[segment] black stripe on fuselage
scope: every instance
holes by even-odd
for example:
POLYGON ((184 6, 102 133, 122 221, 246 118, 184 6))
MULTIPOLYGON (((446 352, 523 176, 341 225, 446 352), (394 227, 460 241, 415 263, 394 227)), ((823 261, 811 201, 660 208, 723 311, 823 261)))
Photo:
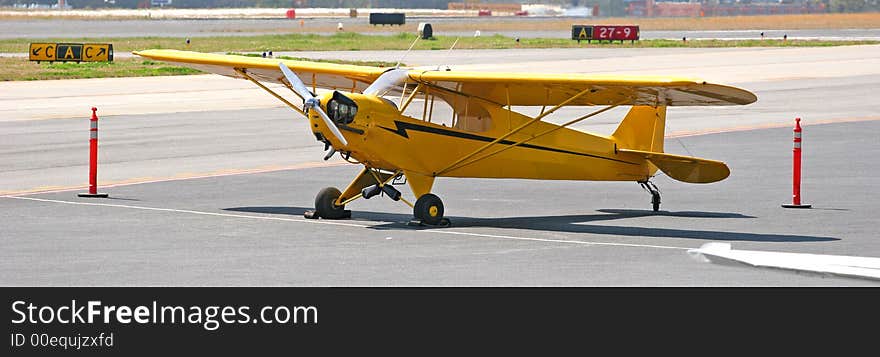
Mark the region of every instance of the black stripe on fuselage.
MULTIPOLYGON (((396 130, 382 126, 378 127, 401 136, 405 138, 409 138, 407 130, 411 130, 440 135, 486 142, 491 142, 497 139, 495 138, 483 136, 467 133, 463 133, 451 130, 399 121, 395 121, 396 130)), ((519 147, 562 153, 595 158, 607 160, 634 165, 638 164, 622 160, 596 155, 576 152, 560 149, 548 147, 529 144, 520 144, 519 147)), ((501 140, 497 144, 508 145, 513 145, 517 142, 506 140, 501 140)))

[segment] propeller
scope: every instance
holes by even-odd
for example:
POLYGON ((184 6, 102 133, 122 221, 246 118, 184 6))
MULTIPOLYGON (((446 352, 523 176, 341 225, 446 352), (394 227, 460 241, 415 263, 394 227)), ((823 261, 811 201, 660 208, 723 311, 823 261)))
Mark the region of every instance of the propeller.
POLYGON ((306 113, 310 109, 315 110, 323 120, 326 125, 337 139, 345 146, 348 144, 346 140, 335 124, 321 107, 320 102, 317 98, 313 96, 301 79, 282 62, 279 62, 279 67, 295 92, 305 100, 303 108, 306 113))

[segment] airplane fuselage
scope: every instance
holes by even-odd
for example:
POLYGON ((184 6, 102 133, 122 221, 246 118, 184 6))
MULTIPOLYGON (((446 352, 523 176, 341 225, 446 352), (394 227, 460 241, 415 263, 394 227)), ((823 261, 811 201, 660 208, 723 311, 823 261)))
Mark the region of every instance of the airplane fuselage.
MULTIPOLYGON (((541 121, 533 123, 514 134, 506 137, 465 161, 452 167, 450 165, 501 137, 531 118, 499 106, 483 105, 483 109, 489 114, 488 125, 482 125, 481 130, 466 130, 433 123, 401 114, 393 104, 374 96, 346 93, 357 105, 357 113, 349 124, 337 123, 349 144, 343 147, 330 135, 323 121, 314 113, 310 114, 311 127, 316 136, 329 140, 338 151, 350 152, 350 157, 368 166, 393 171, 401 171, 434 177, 511 178, 528 179, 634 181, 644 180, 656 170, 642 158, 632 154, 617 152, 614 138, 590 134, 541 121)), ((326 106, 332 97, 328 95, 322 99, 322 106, 326 106)))

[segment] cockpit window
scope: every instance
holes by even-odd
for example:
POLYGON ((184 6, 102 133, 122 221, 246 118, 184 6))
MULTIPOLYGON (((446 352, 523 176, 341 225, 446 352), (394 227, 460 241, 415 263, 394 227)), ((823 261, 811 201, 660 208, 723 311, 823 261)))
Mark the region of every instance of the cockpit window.
POLYGON ((328 114, 332 119, 335 115, 333 114, 335 114, 338 108, 338 102, 336 101, 331 100, 328 105, 328 114))
POLYGON ((338 124, 348 124, 352 122, 357 113, 358 108, 356 103, 354 101, 338 92, 334 92, 333 98, 329 102, 327 105, 327 114, 332 120, 338 124))

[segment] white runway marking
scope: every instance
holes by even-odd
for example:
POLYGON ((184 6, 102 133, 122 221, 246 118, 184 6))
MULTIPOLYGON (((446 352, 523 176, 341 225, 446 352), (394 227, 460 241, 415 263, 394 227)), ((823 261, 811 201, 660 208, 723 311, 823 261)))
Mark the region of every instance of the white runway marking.
MULTIPOLYGON (((152 211, 182 213, 208 216, 275 221, 332 225, 362 228, 370 228, 370 225, 357 224, 334 221, 286 218, 210 212, 165 208, 126 205, 102 203, 68 201, 16 196, 0 196, 5 198, 21 200, 76 205, 120 208, 152 211)), ((427 230, 414 230, 414 232, 491 238, 498 239, 539 242, 586 245, 626 247, 685 250, 693 248, 683 247, 620 243, 594 242, 574 240, 551 239, 488 234, 434 229, 427 230)), ((394 222, 381 222, 385 223, 396 223, 394 222)))
POLYGON ((418 232, 439 233, 457 235, 477 236, 513 240, 519 240, 543 242, 564 243, 575 244, 598 245, 646 248, 671 249, 687 250, 692 248, 668 246, 650 245, 635 244, 617 243, 595 242, 568 240, 538 238, 520 237, 501 235, 494 235, 479 233, 462 232, 452 231, 426 230, 422 230, 418 232))
POLYGON ((234 214, 209 212, 177 209, 137 206, 113 204, 67 201, 35 198, 29 197, 2 196, 6 198, 24 200, 75 205, 95 206, 121 208, 134 209, 153 211, 182 213, 211 216, 215 216, 235 218, 241 218, 261 220, 285 221, 292 222, 312 223, 366 228, 370 226, 331 221, 324 221, 275 217, 258 216, 234 214))

